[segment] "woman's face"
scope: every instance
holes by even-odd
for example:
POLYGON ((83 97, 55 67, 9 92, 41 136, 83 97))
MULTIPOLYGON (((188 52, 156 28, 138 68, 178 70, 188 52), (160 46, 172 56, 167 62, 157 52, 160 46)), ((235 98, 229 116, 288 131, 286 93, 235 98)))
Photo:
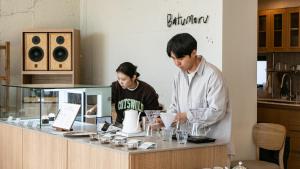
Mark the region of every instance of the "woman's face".
POLYGON ((134 88, 135 86, 135 80, 136 80, 135 76, 132 78, 131 78, 123 73, 121 72, 117 72, 117 76, 118 82, 123 89, 134 88))

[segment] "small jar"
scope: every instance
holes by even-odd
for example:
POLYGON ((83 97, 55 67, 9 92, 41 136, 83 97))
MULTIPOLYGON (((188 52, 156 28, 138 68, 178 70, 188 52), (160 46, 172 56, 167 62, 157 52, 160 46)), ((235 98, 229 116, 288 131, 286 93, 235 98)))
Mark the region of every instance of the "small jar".
POLYGON ((133 150, 138 148, 138 142, 129 142, 128 141, 127 146, 129 150, 133 150))
POLYGON ((111 140, 110 137, 100 137, 100 143, 103 144, 109 144, 111 140))
POLYGON ((112 144, 119 147, 124 146, 127 141, 126 137, 116 137, 116 138, 112 140, 112 144))
POLYGON ((90 137, 90 141, 98 141, 97 134, 91 134, 89 135, 90 137))

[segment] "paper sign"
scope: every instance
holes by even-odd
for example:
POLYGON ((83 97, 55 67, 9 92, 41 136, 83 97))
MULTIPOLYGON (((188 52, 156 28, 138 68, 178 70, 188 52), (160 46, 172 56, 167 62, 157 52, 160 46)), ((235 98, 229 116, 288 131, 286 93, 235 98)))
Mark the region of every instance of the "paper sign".
POLYGON ((79 111, 80 107, 80 105, 76 104, 66 103, 62 103, 61 108, 52 126, 58 128, 66 130, 70 130, 75 119, 79 111))

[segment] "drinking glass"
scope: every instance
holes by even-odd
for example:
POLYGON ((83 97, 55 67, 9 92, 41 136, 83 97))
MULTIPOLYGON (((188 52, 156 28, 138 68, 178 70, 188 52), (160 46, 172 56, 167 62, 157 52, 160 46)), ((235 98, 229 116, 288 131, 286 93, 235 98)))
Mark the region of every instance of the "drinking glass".
POLYGON ((148 120, 145 124, 145 130, 146 136, 152 136, 152 131, 151 124, 148 120))
POLYGON ((180 144, 186 144, 187 142, 188 135, 188 131, 184 130, 177 130, 176 133, 177 142, 180 144))
POLYGON ((172 140, 173 130, 174 129, 170 127, 168 128, 162 128, 161 133, 163 142, 164 141, 170 141, 171 143, 172 140))
POLYGON ((187 121, 188 122, 179 123, 179 121, 177 121, 176 126, 176 134, 177 142, 181 144, 186 144, 189 132, 190 131, 189 126, 189 122, 187 121))

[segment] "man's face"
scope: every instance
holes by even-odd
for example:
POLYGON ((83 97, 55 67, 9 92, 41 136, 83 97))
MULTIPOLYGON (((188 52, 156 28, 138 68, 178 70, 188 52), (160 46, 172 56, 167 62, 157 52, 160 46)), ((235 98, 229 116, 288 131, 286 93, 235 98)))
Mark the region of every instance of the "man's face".
POLYGON ((180 58, 176 58, 173 52, 171 52, 171 57, 173 60, 175 65, 179 68, 184 71, 187 71, 191 69, 193 65, 194 60, 195 62, 194 57, 196 56, 186 55, 184 57, 180 58))
POLYGON ((134 84, 135 78, 131 78, 123 73, 121 72, 117 72, 117 76, 118 82, 123 89, 126 89, 131 87, 135 85, 134 84))

